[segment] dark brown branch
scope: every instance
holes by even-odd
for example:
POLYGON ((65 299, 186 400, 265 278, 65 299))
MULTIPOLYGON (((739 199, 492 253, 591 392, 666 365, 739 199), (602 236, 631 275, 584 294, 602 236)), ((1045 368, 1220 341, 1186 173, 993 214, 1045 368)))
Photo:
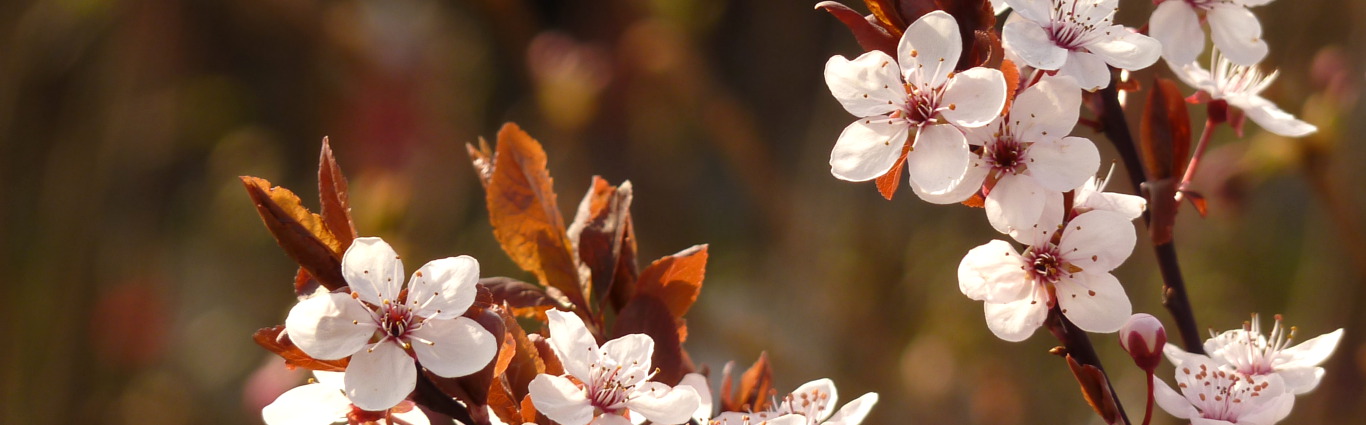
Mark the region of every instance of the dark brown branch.
MULTIPOLYGON (((1070 356, 1080 364, 1094 367, 1105 376, 1105 384, 1108 388, 1115 408, 1123 424, 1127 425, 1131 423, 1115 390, 1086 332, 1080 329, 1063 315, 1059 307, 1055 305, 1049 312, 1045 325, 1066 349, 1066 355, 1070 356)), ((1099 414, 1101 409, 1092 404, 1099 414)), ((1078 376, 1079 380, 1084 378, 1078 376)))

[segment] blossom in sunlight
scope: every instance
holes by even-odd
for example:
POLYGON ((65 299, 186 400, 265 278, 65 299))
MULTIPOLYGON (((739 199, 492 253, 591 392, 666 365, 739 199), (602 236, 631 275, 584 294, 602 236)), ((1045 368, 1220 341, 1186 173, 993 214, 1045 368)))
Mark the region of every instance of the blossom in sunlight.
POLYGON ((352 403, 365 410, 378 411, 390 408, 404 399, 415 387, 417 375, 414 359, 430 372, 443 377, 463 376, 482 370, 498 350, 494 336, 473 320, 462 316, 474 301, 479 273, 478 261, 465 255, 429 262, 414 273, 402 298, 403 265, 395 251, 380 238, 356 238, 342 258, 342 272, 352 292, 319 294, 304 300, 291 309, 285 324, 288 335, 301 350, 316 359, 331 360, 351 356, 343 386, 352 403))
POLYGON ((698 393, 700 401, 699 406, 692 416, 694 423, 700 425, 804 425, 808 422, 805 417, 795 414, 776 415, 772 412, 760 412, 752 414, 737 412, 725 412, 713 418, 712 411, 714 404, 709 386, 704 376, 696 373, 690 373, 685 375, 679 383, 679 387, 688 386, 698 393))
POLYGON ((826 63, 825 78, 832 93, 848 112, 860 118, 845 128, 835 144, 830 161, 832 175, 848 181, 867 181, 888 173, 904 153, 911 186, 921 196, 942 194, 957 186, 969 168, 970 154, 961 129, 986 125, 1000 113, 1005 101, 1005 79, 999 70, 977 67, 960 72, 953 72, 962 50, 959 26, 953 17, 942 11, 934 11, 921 17, 906 29, 898 45, 898 59, 879 51, 866 52, 852 61, 836 55, 826 63), (916 134, 908 149, 907 144, 912 132, 916 134))
MULTIPOLYGON (((1316 387, 1326 372, 1320 365, 1331 355, 1340 341, 1343 333, 1342 328, 1294 345, 1295 327, 1286 328, 1282 324, 1282 316, 1276 315, 1274 324, 1269 334, 1264 334, 1259 323, 1258 316, 1254 314, 1250 322, 1245 322, 1243 328, 1230 330, 1214 335, 1205 341, 1204 348, 1214 364, 1250 376, 1265 376, 1276 375, 1284 382, 1286 390, 1294 394, 1302 394, 1310 391, 1316 387)), ((1185 362, 1199 355, 1189 353, 1174 346, 1169 346, 1164 350, 1173 363, 1185 362)))
POLYGON ((1109 182, 1114 170, 1113 165, 1105 179, 1099 179, 1093 176, 1088 179, 1086 183, 1076 189, 1074 195, 1072 213, 1079 214, 1095 210, 1101 210, 1115 212, 1130 220, 1138 219, 1146 209, 1146 199, 1140 196, 1103 191, 1109 182))
POLYGON ((1111 211, 1095 210, 1077 216, 1062 227, 1055 221, 1050 224, 1041 223, 1024 232, 1013 234, 1017 241, 1029 245, 1020 253, 1007 241, 995 240, 970 250, 960 263, 958 270, 960 290, 971 299, 983 301, 988 327, 999 337, 1008 341, 1021 341, 1030 336, 1044 321, 1050 308, 1056 304, 1066 317, 1084 331, 1108 333, 1117 331, 1131 315, 1131 304, 1121 284, 1110 272, 1128 258, 1136 243, 1135 231, 1129 219, 1111 211), (1053 242, 1055 230, 1062 232, 1057 244, 1053 242))
POLYGON ((995 120, 989 125, 968 131, 967 136, 970 144, 982 147, 974 166, 983 168, 985 172, 969 173, 974 178, 963 183, 979 188, 985 180, 995 182, 985 197, 985 209, 991 225, 1004 234, 1039 223, 1047 204, 1061 205, 1061 193, 1075 189, 1096 173, 1100 161, 1099 152, 1089 139, 1068 136, 1077 122, 1082 93, 1071 77, 1046 77, 1025 90, 1015 99, 1008 114, 995 120))
POLYGON ((1171 62, 1169 64, 1174 72, 1183 82, 1204 93, 1210 98, 1226 102, 1242 111, 1249 118, 1265 129, 1279 135, 1290 137, 1300 137, 1314 132, 1318 129, 1313 125, 1306 123, 1283 111, 1259 94, 1272 83, 1277 75, 1275 71, 1264 75, 1254 66, 1244 66, 1233 63, 1216 49, 1212 54, 1211 65, 1212 72, 1203 68, 1194 61, 1178 66, 1171 62))
POLYGON ((292 389, 279 396, 276 400, 262 409, 262 416, 267 425, 322 425, 347 422, 350 418, 358 421, 372 421, 379 424, 386 424, 389 417, 413 425, 425 425, 430 423, 425 414, 410 402, 405 401, 385 411, 371 412, 355 408, 343 390, 344 373, 334 372, 314 371, 316 381, 292 389))
POLYGON ((1205 47, 1205 38, 1199 14, 1203 12, 1210 27, 1211 37, 1217 49, 1227 52, 1233 62, 1243 65, 1252 65, 1262 60, 1268 52, 1268 44, 1261 38, 1262 29, 1258 19, 1246 8, 1267 4, 1273 0, 1163 0, 1155 9, 1149 21, 1149 33, 1162 44, 1163 56, 1167 61, 1180 64, 1194 62, 1205 47))
POLYGON ((803 384, 782 399, 769 410, 757 412, 725 412, 710 422, 715 425, 735 425, 767 423, 787 425, 792 424, 814 425, 818 424, 835 425, 856 425, 862 422, 878 401, 878 393, 869 392, 847 403, 837 411, 838 395, 836 387, 831 379, 823 378, 803 384))
POLYGON ((1289 414, 1294 402, 1294 396, 1286 391, 1283 384, 1278 376, 1249 376, 1222 369, 1205 356, 1195 356, 1177 365, 1175 378, 1180 394, 1157 377, 1153 377, 1154 399, 1161 408, 1177 418, 1190 420, 1193 425, 1217 425, 1226 424, 1249 425, 1267 425, 1275 423, 1289 414))
POLYGON ((575 314, 551 309, 547 313, 550 336, 549 342, 562 362, 567 376, 540 374, 531 381, 528 388, 536 410, 562 425, 607 424, 629 425, 633 422, 626 415, 640 415, 656 424, 667 425, 688 422, 698 410, 700 398, 694 387, 685 385, 674 387, 648 380, 655 374, 650 365, 655 343, 645 334, 631 334, 606 342, 600 348, 585 325, 575 314))
POLYGON ((1109 66, 1129 70, 1138 70, 1152 65, 1161 55, 1162 49, 1158 41, 1115 24, 1113 20, 1119 0, 1005 0, 1014 11, 1002 30, 1002 42, 1005 48, 1014 52, 1030 66, 1042 70, 1057 70, 1059 74, 1075 77, 1082 88, 1092 90, 1107 87, 1110 83, 1109 66))

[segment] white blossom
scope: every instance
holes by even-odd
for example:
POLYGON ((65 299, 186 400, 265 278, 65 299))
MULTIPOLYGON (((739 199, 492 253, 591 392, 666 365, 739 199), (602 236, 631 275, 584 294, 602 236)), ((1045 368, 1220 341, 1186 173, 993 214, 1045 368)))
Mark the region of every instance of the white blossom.
MULTIPOLYGON (((279 396, 276 400, 262 409, 262 416, 267 425, 322 425, 347 422, 349 413, 354 411, 351 401, 347 398, 343 389, 344 373, 336 372, 314 371, 315 381, 292 389, 279 396)), ((410 402, 404 402, 398 407, 380 412, 374 412, 375 416, 383 418, 389 416, 412 425, 426 425, 430 423, 427 417, 410 402)), ((377 423, 382 425, 388 422, 381 418, 377 423)))
POLYGON ((755 425, 766 422, 770 425, 859 425, 878 401, 878 393, 869 392, 847 403, 837 411, 838 395, 837 389, 830 379, 822 378, 802 385, 765 411, 753 412, 726 412, 719 415, 709 423, 713 425, 755 425))
MULTIPOLYGON (((1302 394, 1310 391, 1316 387, 1326 372, 1320 365, 1332 354, 1342 337, 1342 328, 1294 345, 1295 327, 1283 327, 1281 315, 1276 315, 1274 324, 1269 334, 1262 333, 1257 315, 1253 315, 1252 320, 1245 323, 1243 328, 1235 329, 1212 335, 1204 344, 1204 348, 1215 365, 1247 375, 1258 377, 1276 375, 1285 383, 1285 389, 1294 394, 1302 394)), ((1191 354, 1169 344, 1164 351, 1173 363, 1185 362, 1200 355, 1191 354)))
POLYGON ((1229 106, 1237 107, 1249 118, 1267 130, 1280 135, 1290 137, 1299 137, 1315 132, 1317 127, 1299 120, 1292 115, 1285 112, 1259 94, 1272 83, 1277 75, 1275 71, 1264 75, 1254 66, 1244 66, 1233 63, 1218 50, 1212 52, 1211 63, 1212 72, 1203 68, 1194 61, 1177 66, 1172 62, 1167 63, 1179 78, 1188 85, 1207 94, 1210 98, 1227 102, 1229 106))
POLYGON ((1190 420, 1193 425, 1270 425, 1284 418, 1293 407, 1294 396, 1287 392, 1279 377, 1274 375, 1254 377, 1223 369, 1204 356, 1194 356, 1176 365, 1175 381, 1180 390, 1179 394, 1158 378, 1154 376, 1154 399, 1161 408, 1177 418, 1190 420))
POLYGON ((1147 68, 1161 56, 1161 45, 1155 40, 1112 22, 1119 0, 1005 0, 1014 11, 1002 30, 1002 41, 1005 48, 1012 51, 1032 67, 1043 70, 1056 70, 1060 74, 1074 77, 1083 89, 1092 90, 1107 87, 1110 83, 1110 72, 1108 66, 1129 70, 1147 68))
POLYGON ((1205 45, 1200 13, 1203 13, 1210 26, 1211 37, 1216 48, 1225 52, 1237 64, 1251 66, 1262 60, 1268 52, 1268 44, 1261 38, 1262 28, 1257 18, 1246 8, 1267 4, 1273 0, 1164 0, 1155 9, 1149 21, 1149 33, 1161 43, 1164 57, 1167 61, 1180 64, 1194 62, 1203 50, 1205 45))

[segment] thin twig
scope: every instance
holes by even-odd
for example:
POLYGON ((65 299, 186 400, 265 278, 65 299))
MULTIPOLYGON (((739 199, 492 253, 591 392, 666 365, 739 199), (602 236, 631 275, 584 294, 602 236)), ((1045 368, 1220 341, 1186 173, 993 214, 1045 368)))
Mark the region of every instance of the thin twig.
POLYGON ((1063 315, 1059 307, 1055 305, 1049 312, 1049 316, 1044 323, 1050 331, 1063 345, 1069 355, 1080 364, 1093 366, 1105 375, 1105 379, 1112 399, 1123 424, 1127 425, 1131 423, 1115 390, 1086 332, 1080 329, 1063 315))

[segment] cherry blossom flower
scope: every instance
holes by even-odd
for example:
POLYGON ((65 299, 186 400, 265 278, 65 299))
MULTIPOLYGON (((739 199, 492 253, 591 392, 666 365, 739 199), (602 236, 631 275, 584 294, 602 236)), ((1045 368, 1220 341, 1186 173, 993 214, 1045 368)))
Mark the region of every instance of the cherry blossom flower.
POLYGON ((478 261, 470 257, 462 256, 431 261, 417 270, 409 281, 405 300, 402 291, 403 265, 395 251, 379 237, 356 238, 342 258, 342 272, 352 292, 319 294, 304 300, 291 309, 285 324, 288 335, 305 353, 317 359, 332 360, 351 356, 344 382, 345 391, 353 404, 365 410, 378 411, 390 408, 405 398, 416 385, 417 371, 414 359, 430 372, 443 377, 463 376, 482 370, 498 350, 494 336, 470 318, 460 317, 474 302, 479 271, 478 261))
POLYGON ((1121 346, 1134 360, 1136 365, 1151 374, 1161 362, 1162 354, 1167 342, 1165 329, 1160 321, 1150 314, 1144 313, 1139 313, 1131 316, 1129 320, 1119 329, 1119 338, 1121 346))
POLYGON ((1021 341, 1029 337, 1044 321, 1050 308, 1057 304, 1065 316, 1083 330, 1103 333, 1116 332, 1130 316, 1131 306, 1124 289, 1110 272, 1131 255, 1136 242, 1136 234, 1129 220, 1115 212, 1095 210, 1077 216, 1063 227, 1056 224, 1042 224, 1014 235, 1016 240, 1029 246, 1019 253, 1007 241, 995 240, 970 250, 960 263, 958 270, 960 290, 971 299, 983 301, 988 326, 996 336, 1008 341, 1021 341), (1059 242, 1053 243, 1053 233, 1062 227, 1059 242))
POLYGON ((1273 0, 1164 0, 1156 7, 1149 21, 1149 33, 1161 43, 1164 57, 1167 61, 1178 64, 1194 62, 1204 49, 1204 34, 1199 13, 1203 11, 1210 26, 1211 38, 1218 49, 1228 53, 1232 61, 1241 65, 1253 65, 1262 60, 1268 52, 1268 45, 1261 37, 1262 29, 1258 19, 1246 8, 1269 3, 1273 0))
POLYGON ((1138 219, 1146 209, 1146 199, 1138 196, 1104 191, 1114 171, 1113 165, 1104 180, 1092 177, 1074 192, 1073 206, 1072 213, 1078 215, 1089 211, 1100 210, 1115 212, 1130 220, 1138 219))
POLYGON ((713 419, 712 414, 714 403, 709 386, 704 376, 696 373, 690 373, 685 375, 679 383, 680 387, 685 386, 690 387, 698 393, 700 401, 699 406, 692 416, 694 423, 701 425, 804 425, 808 422, 805 417, 795 414, 790 414, 774 416, 771 412, 761 412, 757 414, 750 414, 738 412, 728 412, 722 413, 713 419))
POLYGON ((600 348, 581 320, 573 313, 549 310, 547 315, 550 334, 549 342, 561 361, 568 376, 541 374, 534 378, 528 388, 537 410, 562 425, 582 425, 590 423, 608 425, 627 425, 632 423, 627 414, 638 414, 656 424, 667 425, 687 422, 698 409, 700 398, 694 387, 682 385, 675 387, 648 380, 654 375, 650 366, 655 342, 645 334, 631 334, 606 342, 600 348))
POLYGON ((1161 46, 1158 41, 1113 23, 1113 19, 1119 0, 1005 0, 1014 11, 1002 30, 1004 48, 1013 51, 1030 66, 1043 70, 1057 70, 1059 74, 1075 77, 1082 88, 1093 90, 1106 87, 1110 84, 1110 73, 1107 65, 1128 70, 1147 68, 1161 56, 1161 46))
POLYGON ((923 16, 908 27, 900 40, 896 59, 880 51, 865 53, 851 61, 841 56, 834 56, 826 64, 825 77, 832 94, 853 115, 861 117, 843 130, 831 154, 831 173, 838 178, 850 181, 866 181, 885 175, 900 159, 912 131, 917 134, 905 157, 912 188, 919 194, 941 194, 957 186, 969 167, 969 150, 960 128, 980 127, 987 124, 1000 113, 1005 101, 1005 80, 1000 70, 976 67, 960 72, 953 72, 962 48, 959 28, 954 18, 942 11, 934 11, 923 16))
POLYGON ((982 147, 973 167, 986 167, 987 173, 973 173, 976 181, 968 180, 963 183, 977 188, 987 179, 996 181, 985 198, 985 209, 991 225, 1004 234, 1039 223, 1047 203, 1061 205, 1061 192, 1073 190, 1094 175, 1099 166, 1100 156, 1090 139, 1067 136, 1077 123, 1082 93, 1071 77, 1046 77, 1022 92, 1013 103, 1009 113, 987 125, 967 132, 970 145, 982 147))
MULTIPOLYGON (((1269 334, 1263 334, 1257 315, 1253 314, 1251 321, 1245 323, 1243 328, 1231 330, 1214 335, 1204 343, 1204 348, 1214 364, 1247 375, 1257 377, 1276 375, 1285 383, 1285 389, 1294 394, 1302 394, 1310 391, 1316 387, 1326 372, 1319 366, 1332 354, 1342 337, 1342 329, 1312 338, 1297 345, 1293 344, 1295 328, 1285 329, 1280 315, 1276 315, 1273 327, 1269 334)), ((1183 362, 1199 356, 1169 345, 1164 352, 1173 363, 1183 362)))
POLYGON ((416 425, 426 425, 430 423, 427 417, 411 402, 405 401, 392 408, 379 412, 369 412, 354 407, 343 391, 344 373, 336 372, 314 371, 315 381, 292 389, 279 396, 276 400, 262 409, 262 416, 267 425, 321 425, 347 422, 349 418, 372 420, 379 424, 387 424, 386 418, 392 417, 405 423, 416 425))
POLYGON ((1249 425, 1270 425, 1284 418, 1293 407, 1294 396, 1286 391, 1283 384, 1278 376, 1253 377, 1222 369, 1206 357, 1197 355, 1177 365, 1175 380, 1180 389, 1181 395, 1158 378, 1154 377, 1154 399, 1161 408, 1177 418, 1190 420, 1193 425, 1217 425, 1226 424, 1249 425))
POLYGON ((1299 120, 1292 115, 1283 111, 1259 94, 1274 81, 1277 71, 1264 75, 1254 66, 1244 66, 1233 63, 1216 49, 1212 54, 1211 61, 1212 72, 1203 68, 1194 61, 1178 66, 1168 62, 1174 72, 1182 81, 1213 99, 1223 101, 1243 111, 1246 116, 1267 130, 1280 135, 1290 137, 1299 137, 1315 132, 1317 127, 1299 120))
POLYGON ((823 378, 801 385, 769 410, 757 412, 726 412, 719 415, 709 423, 713 425, 737 425, 767 423, 771 425, 815 425, 819 424, 832 425, 859 425, 878 401, 878 394, 873 392, 866 393, 841 407, 838 411, 833 410, 838 401, 838 394, 835 386, 830 379, 823 378))

